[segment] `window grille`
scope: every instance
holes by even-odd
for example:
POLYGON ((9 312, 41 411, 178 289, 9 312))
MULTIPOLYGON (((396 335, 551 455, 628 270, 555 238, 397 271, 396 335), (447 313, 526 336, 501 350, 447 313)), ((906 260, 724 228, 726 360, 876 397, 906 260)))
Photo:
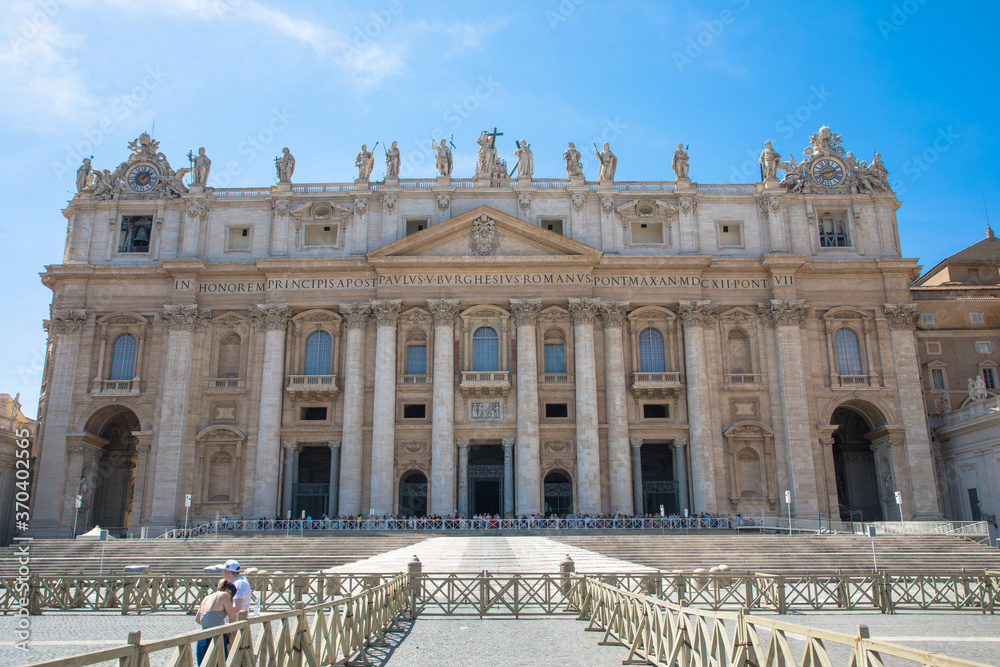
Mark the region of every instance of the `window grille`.
POLYGON ((317 331, 307 336, 305 348, 305 364, 304 375, 330 375, 330 363, 332 342, 330 334, 324 331, 317 331))
POLYGON ((472 371, 499 371, 499 338, 496 330, 488 326, 482 326, 473 333, 472 350, 472 371))
POLYGON ((112 346, 112 353, 109 380, 118 381, 123 381, 132 380, 134 376, 134 369, 136 350, 136 338, 131 334, 122 334, 116 338, 112 346))
POLYGON ((650 327, 639 333, 639 350, 640 372, 665 372, 664 341, 662 333, 657 329, 650 327))
POLYGON ((863 374, 861 362, 858 334, 849 329, 844 328, 837 331, 834 337, 837 371, 841 375, 853 375, 857 376, 863 374))
POLYGON ((406 375, 427 375, 427 348, 423 345, 409 345, 407 349, 406 375))

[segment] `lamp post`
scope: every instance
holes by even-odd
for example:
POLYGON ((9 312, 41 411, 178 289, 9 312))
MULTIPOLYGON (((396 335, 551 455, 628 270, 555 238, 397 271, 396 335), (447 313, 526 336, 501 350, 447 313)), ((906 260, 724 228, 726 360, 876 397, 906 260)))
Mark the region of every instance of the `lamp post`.
POLYGON ((82 505, 82 495, 77 495, 75 502, 75 511, 74 524, 73 529, 72 538, 75 539, 77 530, 77 526, 79 510, 82 505))
POLYGON ((790 490, 785 490, 785 500, 787 508, 788 513, 789 527, 789 536, 793 535, 792 534, 791 507, 791 495, 790 490))
POLYGON ((873 564, 875 572, 877 573, 877 564, 875 552, 875 546, 874 539, 876 535, 876 527, 873 525, 868 525, 868 534, 871 539, 872 550, 873 560, 873 564))
POLYGON ((191 494, 185 494, 185 509, 184 532, 184 538, 187 539, 188 535, 188 529, 189 511, 191 504, 191 494))
POLYGON ((304 508, 302 511, 301 509, 300 524, 300 537, 301 537, 305 536, 303 535, 304 523, 306 514, 304 508))
POLYGON ((895 493, 895 501, 899 510, 900 520, 901 534, 905 534, 905 527, 902 510, 902 502, 901 493, 897 490, 895 493))

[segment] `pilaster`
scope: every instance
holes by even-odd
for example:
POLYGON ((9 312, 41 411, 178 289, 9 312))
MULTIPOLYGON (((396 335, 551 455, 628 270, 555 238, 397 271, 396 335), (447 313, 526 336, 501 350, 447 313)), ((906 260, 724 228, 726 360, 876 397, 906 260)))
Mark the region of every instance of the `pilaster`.
POLYGON ((597 413, 597 393, 593 325, 598 312, 599 299, 571 299, 567 301, 574 324, 576 400, 577 472, 579 514, 602 515, 600 461, 597 413))
POLYGON ((454 386, 454 321, 459 309, 459 300, 455 299, 428 300, 428 308, 434 320, 433 396, 432 407, 432 425, 430 503, 429 512, 434 515, 449 516, 455 508, 455 483, 454 428, 455 411, 454 386))
POLYGON ((715 440, 711 428, 708 373, 706 365, 706 347, 704 341, 704 328, 714 325, 717 318, 717 308, 709 301, 679 302, 679 312, 683 327, 689 428, 692 464, 693 512, 718 512, 717 503, 714 446, 715 440))
POLYGON ((518 360, 517 385, 517 451, 517 515, 541 514, 542 493, 539 450, 540 446, 539 437, 537 334, 537 320, 541 307, 541 299, 511 299, 510 303, 516 325, 518 360))
POLYGON ((371 310, 369 304, 341 304, 340 309, 346 331, 345 373, 344 388, 344 411, 342 433, 341 462, 339 493, 339 513, 356 516, 362 513, 362 478, 364 443, 363 436, 365 384, 365 337, 367 324, 371 310))
POLYGON ((371 302, 372 314, 376 321, 376 358, 371 473, 371 509, 376 515, 393 514, 395 441, 396 353, 396 336, 401 300, 380 300, 371 302))
POLYGON ((249 311, 256 331, 265 335, 264 350, 260 384, 261 389, 258 419, 254 495, 252 517, 271 518, 277 514, 277 480, 280 455, 280 434, 284 376, 285 340, 287 324, 291 314, 289 305, 262 304, 249 311))
POLYGON ((612 302, 601 302, 600 307, 604 325, 605 361, 605 383, 608 457, 611 501, 610 511, 614 513, 633 514, 636 506, 632 490, 633 486, 631 477, 634 473, 634 464, 630 469, 630 453, 626 404, 626 388, 623 343, 623 329, 629 303, 622 301, 612 302))

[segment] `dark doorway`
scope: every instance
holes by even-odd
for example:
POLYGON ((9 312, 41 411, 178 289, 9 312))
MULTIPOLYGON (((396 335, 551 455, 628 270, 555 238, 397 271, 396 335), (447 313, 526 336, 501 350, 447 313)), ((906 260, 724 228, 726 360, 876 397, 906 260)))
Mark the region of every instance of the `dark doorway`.
POLYGON ((428 487, 426 477, 422 472, 411 472, 403 476, 399 486, 398 515, 402 517, 422 517, 427 515, 427 501, 428 487))
POLYGON ((834 413, 830 423, 839 427, 834 433, 833 453, 838 500, 841 520, 884 521, 883 509, 878 494, 878 479, 871 442, 864 436, 873 428, 861 414, 849 408, 840 407, 834 413))
POLYGON ((329 447, 307 447, 303 448, 299 454, 297 483, 293 487, 292 519, 298 519, 304 510, 306 516, 315 519, 322 517, 327 511, 329 497, 330 453, 329 447))
POLYGON ((108 408, 93 416, 85 430, 102 438, 105 443, 92 461, 84 464, 79 487, 84 509, 81 518, 87 516, 86 507, 90 508, 86 527, 78 526, 78 534, 97 525, 110 530, 112 535, 123 536, 131 521, 137 459, 136 440, 131 431, 140 430, 139 421, 132 411, 120 408, 108 408))
POLYGON ((668 444, 643 443, 640 450, 640 455, 642 478, 643 504, 642 513, 649 514, 659 514, 661 504, 666 515, 678 513, 677 483, 674 478, 673 459, 673 450, 668 444))
POLYGON ((498 480, 482 479, 473 480, 473 514, 483 514, 496 515, 501 513, 501 482, 498 480))
POLYGON ((472 515, 484 514, 497 515, 502 514, 503 502, 503 486, 504 476, 503 451, 501 445, 474 445, 470 447, 468 472, 469 476, 469 510, 472 515))
POLYGON ((561 517, 565 517, 572 513, 573 490, 569 476, 561 471, 552 471, 545 476, 544 483, 544 512, 546 516, 557 515, 561 517))

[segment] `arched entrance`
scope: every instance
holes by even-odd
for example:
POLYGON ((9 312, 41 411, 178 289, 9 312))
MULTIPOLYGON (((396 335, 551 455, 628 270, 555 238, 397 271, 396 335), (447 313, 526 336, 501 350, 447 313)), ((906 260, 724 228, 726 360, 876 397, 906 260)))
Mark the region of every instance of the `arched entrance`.
POLYGON ((326 514, 328 507, 330 479, 330 448, 326 446, 304 446, 298 456, 298 466, 296 482, 293 486, 293 496, 292 517, 298 519, 304 510, 306 517, 317 519, 326 514))
POLYGON ((879 478, 871 442, 866 436, 875 426, 859 411, 850 407, 841 406, 834 411, 830 423, 838 427, 833 433, 833 454, 837 493, 841 520, 881 521, 885 518, 879 495, 879 478))
POLYGON ((428 488, 426 476, 422 472, 412 471, 403 475, 399 484, 398 505, 398 517, 422 517, 427 515, 427 502, 428 488))
POLYGON ((469 507, 472 515, 501 515, 503 510, 504 466, 504 458, 502 445, 471 445, 469 455, 468 475, 469 481, 469 507))
POLYGON ((661 505, 665 514, 669 515, 678 513, 677 484, 674 477, 673 460, 673 451, 670 445, 663 443, 659 444, 644 442, 640 450, 643 508, 637 508, 636 514, 659 514, 661 505))
POLYGON ((99 411, 92 416, 84 429, 91 437, 86 440, 79 490, 82 497, 80 520, 88 529, 98 525, 115 533, 124 531, 130 524, 135 486, 137 457, 136 438, 132 433, 140 430, 139 420, 131 410, 116 405, 99 411))
POLYGON ((552 470, 544 477, 544 515, 549 516, 554 514, 563 517, 573 513, 573 492, 572 483, 568 473, 561 470, 552 470))

